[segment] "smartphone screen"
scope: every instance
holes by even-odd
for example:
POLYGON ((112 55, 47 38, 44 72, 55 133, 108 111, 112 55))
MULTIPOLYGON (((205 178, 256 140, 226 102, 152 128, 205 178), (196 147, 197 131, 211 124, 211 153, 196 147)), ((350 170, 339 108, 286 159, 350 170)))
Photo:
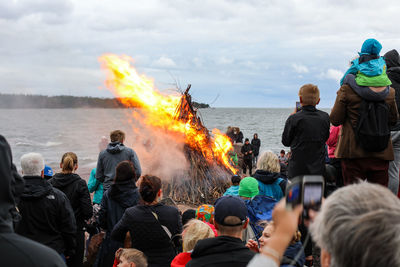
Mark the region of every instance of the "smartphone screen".
POLYGON ((300 204, 301 204, 301 184, 299 183, 295 183, 288 189, 286 199, 287 206, 293 209, 296 206, 300 204))
POLYGON ((301 110, 301 106, 300 102, 297 101, 296 104, 296 112, 300 111, 301 110))
POLYGON ((319 209, 321 203, 323 192, 322 193, 323 187, 321 183, 307 183, 304 185, 304 189, 303 204, 305 208, 308 208, 319 209))

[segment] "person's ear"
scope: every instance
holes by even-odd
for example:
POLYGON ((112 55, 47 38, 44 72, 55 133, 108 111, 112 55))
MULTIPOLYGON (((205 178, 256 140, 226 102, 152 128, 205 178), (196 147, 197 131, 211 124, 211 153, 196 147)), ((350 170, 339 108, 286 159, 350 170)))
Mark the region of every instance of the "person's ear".
POLYGON ((61 162, 59 166, 60 166, 60 169, 62 169, 62 165, 63 166, 61 162))
POLYGON ((322 249, 321 250, 321 258, 320 256, 321 267, 330 267, 331 260, 331 256, 326 250, 322 249))
POLYGON ((131 262, 129 264, 130 267, 136 267, 135 263, 131 262))
POLYGON ((246 220, 244 224, 243 225, 243 229, 246 229, 249 222, 249 218, 246 218, 246 220))
POLYGON ((74 170, 75 172, 78 168, 78 164, 79 163, 75 164, 74 170))
POLYGON ((161 188, 158 192, 157 196, 160 198, 162 197, 162 190, 161 188))
POLYGON ((299 96, 300 104, 303 104, 303 101, 302 96, 299 96))
POLYGON ((42 170, 41 173, 41 177, 44 178, 44 170, 42 170))
POLYGON ((319 98, 316 104, 317 106, 319 104, 320 100, 320 98, 319 98))

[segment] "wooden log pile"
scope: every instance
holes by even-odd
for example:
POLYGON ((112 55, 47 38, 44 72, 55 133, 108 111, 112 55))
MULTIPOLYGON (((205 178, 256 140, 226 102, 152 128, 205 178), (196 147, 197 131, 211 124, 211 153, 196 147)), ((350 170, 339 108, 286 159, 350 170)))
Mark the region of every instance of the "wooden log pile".
MULTIPOLYGON (((174 176, 169 182, 163 184, 164 195, 172 199, 178 203, 192 205, 207 203, 211 204, 224 193, 227 187, 229 187, 230 177, 234 174, 222 164, 219 164, 217 157, 213 162, 207 161, 199 149, 185 145, 184 152, 187 159, 190 164, 189 170, 181 171, 183 172, 174 176)), ((210 149, 211 151, 211 137, 208 130, 203 124, 192 105, 190 93, 190 84, 183 94, 180 102, 176 110, 175 119, 186 122, 190 120, 193 127, 207 136, 210 149)))

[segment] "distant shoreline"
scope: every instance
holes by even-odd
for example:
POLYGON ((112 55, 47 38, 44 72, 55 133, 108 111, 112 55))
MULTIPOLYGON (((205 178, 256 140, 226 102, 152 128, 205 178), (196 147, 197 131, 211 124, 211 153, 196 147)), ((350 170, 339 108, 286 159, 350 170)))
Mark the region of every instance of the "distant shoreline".
MULTIPOLYGON (((137 108, 141 107, 133 105, 128 107, 121 103, 121 98, 109 98, 87 97, 69 96, 65 95, 55 96, 33 95, 13 94, 0 94, 0 109, 64 109, 87 108, 123 109, 126 108, 137 108)), ((210 108, 208 104, 193 102, 193 106, 197 108, 210 108)))

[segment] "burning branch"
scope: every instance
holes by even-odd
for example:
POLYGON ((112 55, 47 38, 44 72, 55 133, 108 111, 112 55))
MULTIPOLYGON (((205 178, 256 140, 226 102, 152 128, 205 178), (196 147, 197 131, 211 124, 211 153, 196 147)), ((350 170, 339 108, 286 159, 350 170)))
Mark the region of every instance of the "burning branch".
POLYGON ((232 149, 232 145, 228 137, 215 128, 212 132, 213 137, 197 115, 197 111, 193 107, 189 91, 191 87, 190 84, 182 95, 165 95, 154 89, 153 81, 138 73, 130 64, 130 58, 111 55, 104 55, 100 59, 104 68, 108 69, 107 87, 119 97, 123 99, 123 104, 130 106, 134 103, 140 105, 142 116, 134 117, 140 122, 156 129, 163 129, 166 133, 182 136, 176 139, 176 142, 184 142, 184 154, 190 164, 190 168, 174 175, 171 179, 170 183, 165 185, 164 192, 177 202, 201 203, 211 202, 224 191, 229 177, 236 171, 229 161, 228 152, 232 149))

